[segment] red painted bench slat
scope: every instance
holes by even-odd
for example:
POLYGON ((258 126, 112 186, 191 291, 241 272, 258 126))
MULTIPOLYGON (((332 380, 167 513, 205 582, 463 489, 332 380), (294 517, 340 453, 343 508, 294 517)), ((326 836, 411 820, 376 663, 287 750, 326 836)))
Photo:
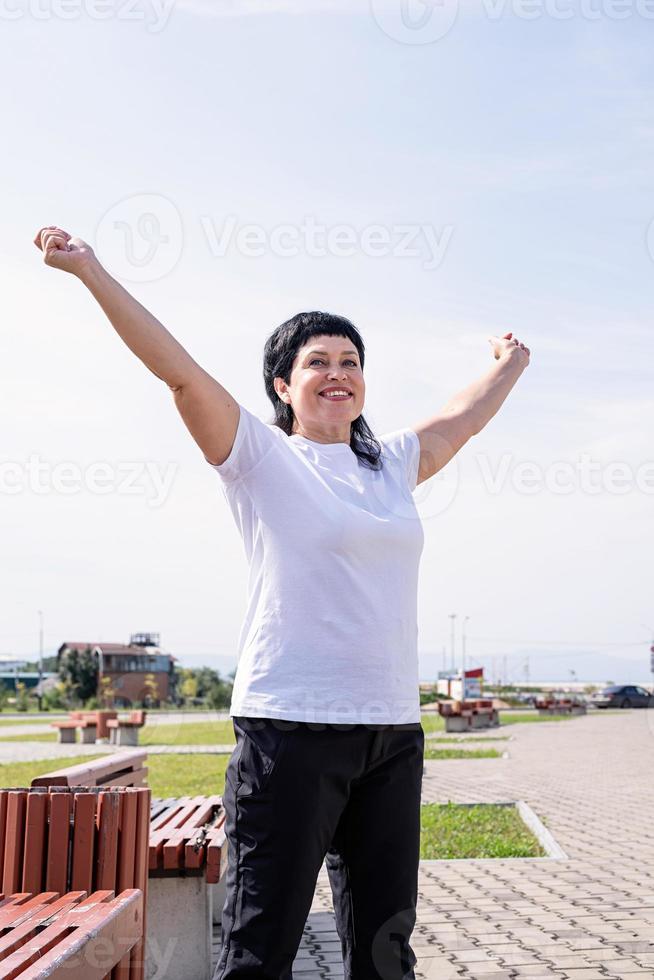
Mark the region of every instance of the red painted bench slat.
POLYGON ((79 900, 60 912, 44 916, 41 921, 26 924, 31 927, 21 946, 0 961, 0 980, 41 980, 52 977, 62 980, 102 980, 129 950, 133 949, 142 934, 143 897, 139 889, 131 889, 113 899, 111 891, 79 900))

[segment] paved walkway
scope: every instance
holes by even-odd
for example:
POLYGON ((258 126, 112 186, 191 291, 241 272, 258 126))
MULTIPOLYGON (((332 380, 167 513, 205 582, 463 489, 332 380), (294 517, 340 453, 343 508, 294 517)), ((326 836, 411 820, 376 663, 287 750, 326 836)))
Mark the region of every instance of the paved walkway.
MULTIPOLYGON (((567 859, 420 862, 418 920, 412 944, 418 958, 417 977, 444 980, 460 977, 481 980, 567 978, 571 980, 654 978, 654 709, 609 715, 595 714, 563 722, 510 726, 501 731, 512 739, 496 744, 509 754, 507 758, 475 760, 426 760, 422 802, 527 800, 567 854, 567 859)), ((297 980, 343 976, 340 946, 334 927, 329 883, 323 867, 294 969, 297 980)), ((71 756, 109 750, 105 746, 0 743, 0 761, 71 756)), ((148 747, 148 751, 231 751, 232 746, 148 747)))
MULTIPOLYGON (((418 921, 411 943, 418 958, 416 977, 440 980, 459 977, 480 980, 567 978, 574 980, 640 977, 654 979, 654 711, 636 710, 615 715, 594 714, 563 722, 513 726, 502 731, 512 736, 511 741, 499 744, 510 753, 507 759, 425 761, 422 802, 469 802, 526 799, 567 854, 567 859, 420 862, 418 921)), ((300 980, 343 976, 340 946, 334 927, 329 883, 323 866, 293 974, 300 980)))

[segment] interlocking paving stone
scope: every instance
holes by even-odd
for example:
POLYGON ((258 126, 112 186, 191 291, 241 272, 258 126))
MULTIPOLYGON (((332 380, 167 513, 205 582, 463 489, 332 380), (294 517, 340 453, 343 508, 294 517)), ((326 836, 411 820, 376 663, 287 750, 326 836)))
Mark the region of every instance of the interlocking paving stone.
MULTIPOLYGON (((654 762, 654 710, 635 710, 607 716, 600 712, 563 722, 513 726, 501 734, 511 734, 510 757, 493 760, 425 760, 422 802, 488 802, 523 799, 530 805, 565 851, 567 859, 420 862, 417 923, 411 942, 417 957, 416 980, 504 980, 553 980, 618 980, 631 977, 654 978, 654 780, 645 777, 654 762)), ((343 971, 327 873, 324 865, 319 875, 311 911, 293 971, 304 980, 342 977, 343 971)))

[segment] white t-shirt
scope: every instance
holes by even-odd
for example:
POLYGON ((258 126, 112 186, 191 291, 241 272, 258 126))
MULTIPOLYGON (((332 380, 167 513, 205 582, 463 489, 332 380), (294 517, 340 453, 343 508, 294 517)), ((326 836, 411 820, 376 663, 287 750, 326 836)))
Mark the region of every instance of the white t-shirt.
POLYGON ((399 724, 420 722, 417 640, 417 591, 419 562, 425 537, 412 494, 418 475, 419 441, 413 429, 402 429, 381 437, 383 468, 378 472, 361 465, 347 443, 321 444, 265 423, 242 407, 232 451, 222 464, 211 464, 221 477, 223 489, 244 542, 249 568, 247 609, 238 644, 239 659, 229 714, 337 724, 399 724))

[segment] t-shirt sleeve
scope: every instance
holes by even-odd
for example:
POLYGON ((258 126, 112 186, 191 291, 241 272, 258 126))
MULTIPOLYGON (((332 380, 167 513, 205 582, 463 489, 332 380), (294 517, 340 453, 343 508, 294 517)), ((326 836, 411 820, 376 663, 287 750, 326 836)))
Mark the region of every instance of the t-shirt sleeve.
POLYGON ((387 451, 400 461, 406 474, 409 490, 413 491, 417 485, 420 457, 420 446, 418 437, 416 432, 408 427, 380 436, 379 440, 387 451))
POLYGON ((247 476, 274 446, 276 437, 272 428, 239 404, 239 419, 234 441, 232 448, 227 458, 219 465, 206 460, 227 484, 247 476))

